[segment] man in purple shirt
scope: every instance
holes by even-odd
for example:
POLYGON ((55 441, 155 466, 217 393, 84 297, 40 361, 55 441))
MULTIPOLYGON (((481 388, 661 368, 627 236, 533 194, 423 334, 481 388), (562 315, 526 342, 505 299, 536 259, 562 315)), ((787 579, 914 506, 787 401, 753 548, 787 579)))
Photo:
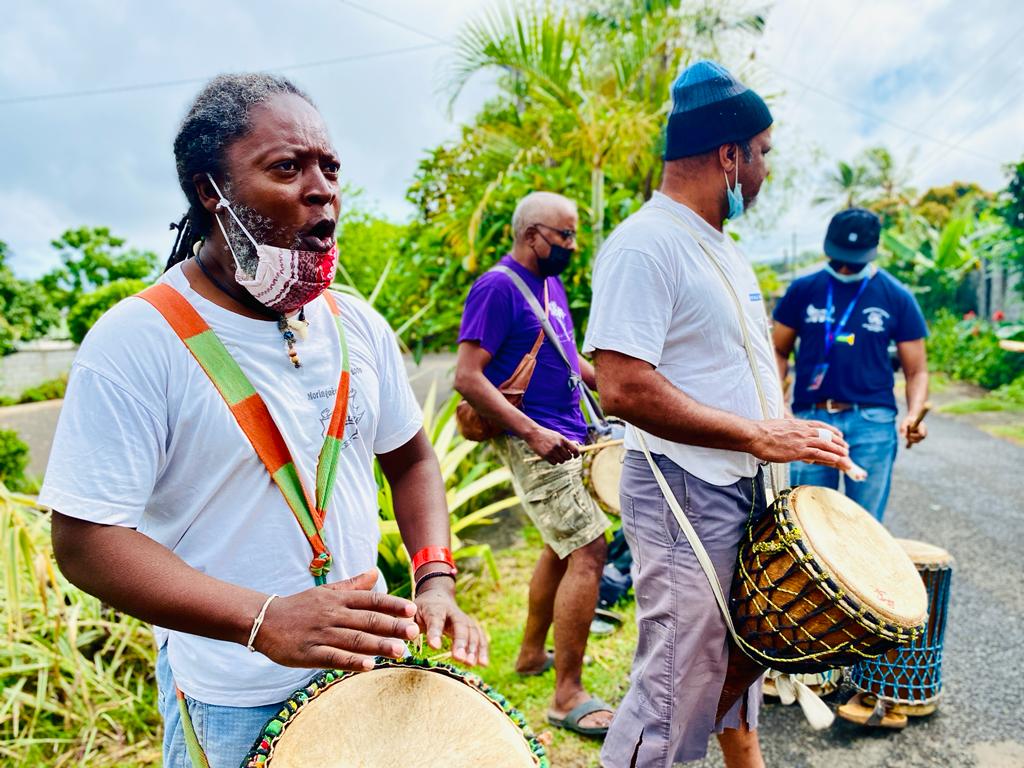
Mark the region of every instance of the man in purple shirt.
POLYGON ((546 543, 531 581, 527 622, 516 668, 523 675, 540 674, 555 666, 556 686, 548 717, 550 723, 585 735, 604 736, 612 717, 612 707, 587 692, 581 681, 582 663, 606 551, 604 532, 610 523, 584 487, 580 446, 588 434, 575 377, 594 387, 594 368, 578 355, 567 297, 559 276, 575 252, 577 219, 576 203, 553 193, 535 192, 521 199, 512 218, 514 249, 473 284, 462 317, 455 387, 481 416, 505 429, 494 445, 512 473, 513 485, 528 515, 546 543), (501 267, 513 271, 545 310, 572 367, 572 373, 547 337, 538 349, 535 370, 525 392, 522 409, 512 406, 499 390, 538 339, 542 324, 514 281, 501 267), (547 632, 554 623, 554 657, 545 648, 547 632))

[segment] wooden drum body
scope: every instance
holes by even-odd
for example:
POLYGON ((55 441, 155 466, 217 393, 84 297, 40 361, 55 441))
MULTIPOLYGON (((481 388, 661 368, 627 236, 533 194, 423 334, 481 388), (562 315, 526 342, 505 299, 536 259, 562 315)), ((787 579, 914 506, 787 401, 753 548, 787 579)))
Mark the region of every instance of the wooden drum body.
POLYGON ((856 503, 836 491, 820 487, 803 486, 783 491, 763 519, 750 527, 742 544, 731 595, 733 619, 742 649, 754 660, 769 668, 792 673, 816 673, 885 654, 889 649, 916 641, 921 636, 927 614, 927 594, 912 561, 886 529, 856 503))
POLYGON ((475 675, 461 672, 452 667, 420 660, 397 661, 380 658, 375 669, 360 673, 324 671, 292 696, 279 714, 266 723, 244 763, 244 768, 382 768, 434 768, 440 764, 450 768, 493 766, 497 768, 549 768, 548 757, 519 712, 475 675))
POLYGON ((890 650, 879 658, 861 661, 850 670, 850 681, 861 691, 892 706, 890 710, 909 715, 925 715, 934 712, 942 690, 941 666, 952 573, 954 562, 952 556, 943 549, 917 541, 900 539, 899 543, 917 567, 928 594, 929 611, 926 629, 917 639, 908 645, 890 650))

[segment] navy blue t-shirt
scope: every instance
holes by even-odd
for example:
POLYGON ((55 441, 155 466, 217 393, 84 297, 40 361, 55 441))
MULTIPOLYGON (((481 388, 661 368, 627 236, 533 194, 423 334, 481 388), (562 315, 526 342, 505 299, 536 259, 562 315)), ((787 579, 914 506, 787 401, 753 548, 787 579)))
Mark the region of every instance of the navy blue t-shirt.
POLYGON ((793 392, 794 410, 829 399, 866 406, 887 406, 895 409, 894 376, 888 353, 889 341, 902 342, 926 338, 927 328, 921 311, 911 292, 884 270, 879 269, 861 295, 845 327, 841 331, 836 326, 860 288, 860 283, 840 283, 823 270, 794 281, 774 311, 774 320, 797 331, 796 364, 796 380, 793 392), (815 367, 823 361, 828 283, 833 285, 832 323, 834 333, 841 334, 834 344, 829 355, 827 372, 820 389, 808 391, 815 367))

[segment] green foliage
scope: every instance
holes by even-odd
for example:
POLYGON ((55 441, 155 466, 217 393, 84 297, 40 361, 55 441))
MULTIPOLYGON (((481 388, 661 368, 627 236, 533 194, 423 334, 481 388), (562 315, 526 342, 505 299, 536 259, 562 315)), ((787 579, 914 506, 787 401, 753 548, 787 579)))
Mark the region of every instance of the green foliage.
POLYGON ((136 294, 148 286, 146 281, 133 278, 119 278, 80 297, 73 305, 68 313, 67 324, 71 339, 76 343, 81 343, 88 331, 105 312, 123 299, 136 294))
POLYGON ((24 488, 28 482, 25 476, 25 469, 28 463, 29 455, 29 448, 16 431, 7 429, 0 429, 0 483, 19 491, 24 488))
POLYGON ((36 386, 24 390, 16 402, 21 404, 46 401, 58 399, 62 399, 65 394, 68 378, 66 374, 54 379, 46 381, 36 386))
POLYGON ((954 378, 974 383, 989 389, 993 389, 1011 384, 1024 373, 1024 355, 1003 350, 999 345, 999 337, 990 323, 971 317, 960 319, 947 310, 940 310, 931 324, 931 333, 928 343, 929 364, 932 369, 943 372, 954 378))
POLYGON ((0 533, 3 537, 3 587, 0 593, 0 621, 5 635, 0 647, 0 763, 13 765, 88 766, 106 767, 158 764, 160 754, 160 726, 153 675, 155 652, 151 630, 144 622, 113 612, 69 583, 54 566, 50 538, 49 513, 37 507, 33 499, 11 493, 0 484, 0 533))
POLYGON ((58 251, 61 261, 61 266, 44 275, 40 282, 57 306, 70 309, 75 306, 83 295, 98 288, 122 279, 147 280, 155 279, 158 260, 155 253, 124 247, 126 241, 111 234, 108 227, 82 227, 66 231, 51 244, 58 251))
POLYGON ((998 388, 993 395, 1001 400, 1021 406, 1024 406, 1024 374, 1017 377, 1012 381, 998 388))
POLYGON ((52 305, 45 291, 35 283, 18 279, 6 264, 8 250, 6 243, 0 240, 0 355, 6 355, 13 352, 18 342, 31 340, 43 337, 59 322, 59 312, 52 305))
MULTIPOLYGON (((446 497, 450 518, 453 557, 457 563, 472 558, 482 560, 495 584, 500 580, 493 553, 488 545, 464 543, 462 536, 471 527, 494 524, 494 515, 519 503, 518 498, 507 492, 511 478, 508 470, 497 463, 485 446, 465 439, 458 435, 454 415, 460 396, 454 395, 435 412, 436 383, 431 389, 424 404, 424 428, 435 450, 446 487, 446 497)), ((381 539, 378 546, 378 562, 392 593, 408 597, 411 590, 410 557, 403 544, 395 517, 392 492, 378 465, 374 465, 378 491, 381 539)))

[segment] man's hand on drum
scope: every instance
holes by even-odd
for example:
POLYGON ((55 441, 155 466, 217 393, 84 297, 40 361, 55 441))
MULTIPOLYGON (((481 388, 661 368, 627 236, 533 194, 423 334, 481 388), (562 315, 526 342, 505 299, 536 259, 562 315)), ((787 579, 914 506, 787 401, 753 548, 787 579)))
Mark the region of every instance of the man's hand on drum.
POLYGON ((426 637, 427 643, 434 650, 442 648, 442 635, 450 636, 452 658, 458 662, 469 665, 489 665, 488 641, 485 633, 476 621, 461 610, 455 601, 454 580, 447 578, 434 578, 426 582, 414 598, 417 610, 415 618, 426 637))
POLYGON ((270 603, 254 645, 257 650, 278 664, 295 667, 330 668, 359 671, 373 669, 375 656, 402 658, 406 652, 406 642, 418 636, 420 630, 416 621, 417 607, 412 601, 373 591, 379 574, 375 569, 346 580, 309 589, 291 596, 277 598, 270 603))
POLYGON ((579 446, 573 441, 553 430, 537 425, 535 429, 523 436, 523 438, 537 455, 552 464, 560 464, 570 460, 580 455, 579 446))
POLYGON ((843 471, 850 469, 853 465, 849 457, 849 448, 840 431, 832 426, 820 421, 784 418, 756 422, 757 435, 752 446, 751 453, 763 460, 779 463, 797 461, 834 466, 843 471))

